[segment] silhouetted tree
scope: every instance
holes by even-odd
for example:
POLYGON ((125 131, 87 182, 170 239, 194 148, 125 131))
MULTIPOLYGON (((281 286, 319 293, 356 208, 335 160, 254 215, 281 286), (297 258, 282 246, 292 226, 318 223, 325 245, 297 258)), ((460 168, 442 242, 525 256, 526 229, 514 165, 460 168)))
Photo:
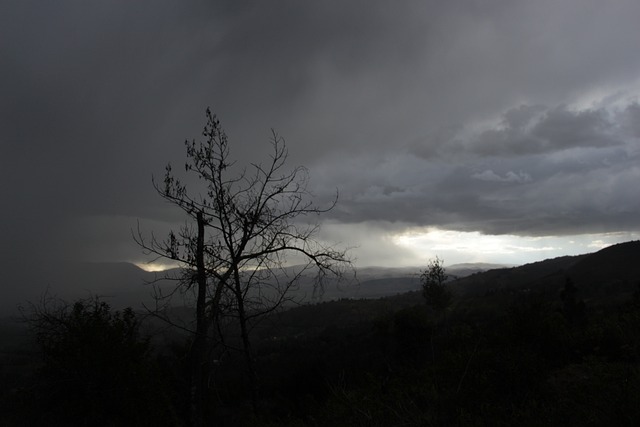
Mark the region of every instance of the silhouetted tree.
POLYGON ((420 278, 422 286, 422 292, 427 304, 438 312, 444 312, 450 305, 453 298, 453 294, 447 287, 446 282, 449 277, 446 273, 442 260, 437 257, 434 259, 430 260, 426 268, 421 274, 420 278))
POLYGON ((286 171, 287 150, 284 140, 272 131, 271 142, 272 152, 266 164, 253 163, 241 169, 230 158, 227 137, 217 118, 207 108, 203 142, 186 141, 186 172, 195 174, 203 186, 199 193, 191 193, 173 173, 171 166, 167 165, 163 185, 153 183, 160 196, 183 210, 191 220, 177 233, 171 232, 166 240, 146 239, 138 230, 137 241, 142 247, 153 254, 179 262, 184 270, 178 289, 196 287, 196 323, 192 353, 192 423, 202 425, 206 374, 206 355, 211 330, 215 330, 222 316, 234 316, 238 321, 251 389, 254 411, 257 405, 258 385, 249 339, 250 321, 276 309, 290 298, 290 291, 304 272, 311 268, 316 270, 317 285, 321 288, 326 274, 340 275, 349 262, 344 251, 322 245, 316 238, 319 226, 311 219, 335 207, 335 200, 324 209, 315 205, 307 188, 308 172, 303 166, 286 171), (286 272, 287 258, 291 253, 305 260, 306 264, 294 273, 286 272))

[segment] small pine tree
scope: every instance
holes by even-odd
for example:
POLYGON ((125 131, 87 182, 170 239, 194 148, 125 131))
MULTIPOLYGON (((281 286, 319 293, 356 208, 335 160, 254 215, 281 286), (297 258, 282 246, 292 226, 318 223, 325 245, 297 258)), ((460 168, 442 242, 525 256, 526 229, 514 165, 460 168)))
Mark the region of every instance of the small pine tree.
POLYGON ((430 260, 426 268, 421 274, 420 278, 422 285, 422 292, 427 304, 436 311, 443 312, 452 304, 453 294, 445 284, 449 277, 446 273, 442 260, 437 257, 434 259, 430 260))

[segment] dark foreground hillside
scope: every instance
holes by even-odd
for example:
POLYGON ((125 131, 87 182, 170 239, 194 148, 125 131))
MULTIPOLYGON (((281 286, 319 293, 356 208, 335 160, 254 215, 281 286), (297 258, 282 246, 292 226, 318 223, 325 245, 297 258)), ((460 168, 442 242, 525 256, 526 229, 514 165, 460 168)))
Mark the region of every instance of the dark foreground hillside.
MULTIPOLYGON (((357 426, 602 425, 631 426, 640 423, 640 275, 636 275, 637 241, 589 255, 561 259, 499 272, 500 282, 479 292, 458 292, 449 309, 438 313, 427 306, 420 292, 373 300, 344 300, 301 306, 274 315, 253 329, 256 368, 260 382, 258 413, 252 412, 242 356, 231 348, 235 344, 231 335, 224 351, 217 353, 209 383, 208 408, 212 426, 357 426)), ((163 341, 155 337, 153 350, 146 340, 109 346, 109 358, 96 357, 92 363, 74 365, 86 372, 69 387, 54 383, 40 369, 42 358, 22 353, 9 371, 3 366, 1 425, 53 425, 61 419, 68 425, 135 425, 182 425, 187 393, 184 376, 187 343, 177 334, 163 341), (122 395, 136 396, 135 406, 115 398, 122 395), (77 414, 60 414, 54 410, 59 407, 73 408, 77 414), (65 393, 43 394, 42 390, 55 386, 65 393), (133 352, 123 359, 133 363, 116 362, 121 351, 133 352), (107 379, 100 372, 110 372, 107 379)), ((475 276, 476 283, 486 283, 493 272, 475 276)), ((463 290, 461 283, 451 283, 452 289, 463 290)), ((84 349, 86 357, 92 357, 91 346, 84 349)))

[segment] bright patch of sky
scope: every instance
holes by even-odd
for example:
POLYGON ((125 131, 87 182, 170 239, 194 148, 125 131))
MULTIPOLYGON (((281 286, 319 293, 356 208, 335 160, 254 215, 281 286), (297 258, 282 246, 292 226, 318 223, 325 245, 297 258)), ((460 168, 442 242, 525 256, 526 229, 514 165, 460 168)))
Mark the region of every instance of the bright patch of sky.
POLYGON ((518 265, 566 255, 576 255, 594 252, 614 244, 640 238, 640 233, 614 233, 566 236, 529 237, 510 235, 484 235, 478 232, 465 232, 427 228, 416 228, 394 236, 393 241, 395 245, 412 254, 413 263, 408 261, 408 265, 423 265, 430 259, 437 257, 443 259, 446 265, 471 262, 510 264, 518 265))

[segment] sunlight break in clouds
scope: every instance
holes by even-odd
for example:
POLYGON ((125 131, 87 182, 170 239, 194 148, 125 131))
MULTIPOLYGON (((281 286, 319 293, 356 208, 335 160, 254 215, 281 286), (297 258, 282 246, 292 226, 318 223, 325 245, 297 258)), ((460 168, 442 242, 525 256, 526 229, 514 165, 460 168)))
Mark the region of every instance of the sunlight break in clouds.
POLYGON ((593 252, 614 244, 640 238, 640 233, 611 233, 558 237, 554 236, 536 237, 529 237, 510 235, 485 235, 478 232, 464 232, 431 228, 414 228, 406 232, 397 234, 393 240, 396 245, 410 252, 422 263, 437 256, 443 259, 447 265, 468 262, 501 263, 518 265, 566 255, 576 255, 593 252))
POLYGON ((179 264, 172 264, 156 262, 138 262, 134 263, 137 267, 145 271, 150 272, 160 272, 179 267, 179 264))

